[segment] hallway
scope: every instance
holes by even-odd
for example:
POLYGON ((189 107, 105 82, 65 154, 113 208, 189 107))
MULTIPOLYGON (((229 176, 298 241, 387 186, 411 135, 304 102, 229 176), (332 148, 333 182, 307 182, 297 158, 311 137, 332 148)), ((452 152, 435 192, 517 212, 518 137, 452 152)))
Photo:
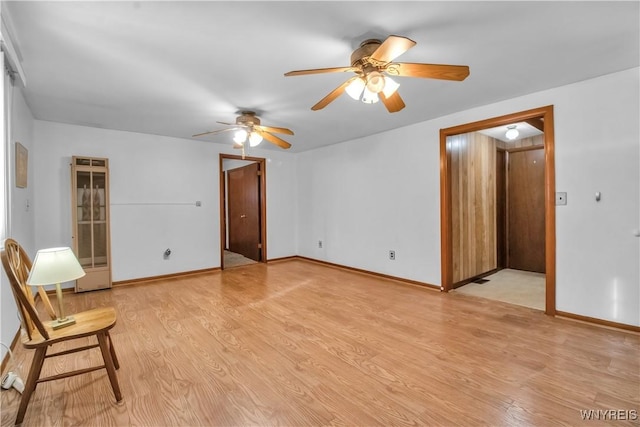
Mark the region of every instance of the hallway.
POLYGON ((472 282, 454 290, 451 292, 456 292, 509 303, 519 305, 544 311, 545 307, 545 274, 511 269, 503 269, 492 275, 483 278, 487 282, 479 283, 472 282))

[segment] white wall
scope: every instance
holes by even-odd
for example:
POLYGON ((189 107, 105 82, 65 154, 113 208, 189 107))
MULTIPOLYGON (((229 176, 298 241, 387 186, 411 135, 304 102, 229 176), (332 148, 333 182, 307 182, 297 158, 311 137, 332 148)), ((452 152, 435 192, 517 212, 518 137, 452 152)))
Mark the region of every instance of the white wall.
POLYGON ((303 153, 298 156, 299 254, 304 256, 381 273, 434 284, 439 283, 439 192, 438 141, 431 146, 415 136, 426 126, 420 124, 357 140, 303 153), (389 260, 388 250, 396 250, 396 261, 389 260), (318 248, 318 240, 323 240, 323 248, 318 248))
POLYGON ((556 191, 566 191, 568 205, 556 208, 557 244, 557 297, 559 310, 640 326, 640 238, 633 235, 640 227, 640 83, 640 69, 636 69, 576 84, 557 91, 556 126, 556 191), (595 192, 602 192, 601 202, 595 202, 595 192))
MULTIPOLYGON (((9 214, 10 222, 7 237, 15 238, 22 246, 32 259, 35 255, 34 212, 33 208, 34 192, 35 187, 33 165, 33 128, 34 122, 31 112, 25 102, 20 87, 12 87, 5 75, 5 108, 10 116, 10 123, 5 123, 9 130, 6 170, 3 171, 8 182, 9 198, 9 214), (28 151, 28 184, 26 188, 15 188, 15 141, 20 142, 28 151), (30 206, 27 210, 27 202, 30 206)), ((18 331, 20 324, 14 298, 9 283, 2 268, 0 284, 0 341, 9 346, 18 331)), ((0 353, 4 358, 6 350, 2 346, 0 353)))
POLYGON ((557 191, 567 191, 568 205, 556 207, 557 282, 557 310, 636 326, 640 325, 640 239, 633 234, 640 226, 640 145, 639 68, 629 70, 465 111, 365 138, 298 154, 298 251, 300 255, 399 277, 440 285, 439 129, 554 104, 557 191), (388 260, 388 250, 396 250, 396 261, 388 260), (593 199, 596 191, 602 192, 602 201, 598 203, 593 199), (323 249, 317 247, 318 240, 323 240, 323 249))
MULTIPOLYGON (((73 155, 109 158, 110 173, 111 235, 112 268, 113 280, 118 281, 211 268, 220 266, 219 225, 219 153, 237 154, 231 147, 223 144, 69 125, 35 120, 36 159, 36 244, 38 248, 71 244, 70 160, 73 155), (166 260, 162 254, 169 247, 172 255, 166 260), (201 201, 202 207, 195 207, 195 201, 201 201)), ((267 221, 269 258, 295 255, 295 156, 285 152, 252 149, 250 156, 267 158, 267 221)))
POLYGON ((11 169, 9 176, 11 190, 10 194, 11 200, 10 205, 11 209, 9 237, 16 239, 33 259, 36 251, 35 245, 34 212, 33 206, 35 191, 33 160, 34 150, 34 120, 30 110, 26 103, 19 87, 14 87, 12 91, 9 87, 6 92, 7 100, 10 104, 12 120, 10 131, 12 136, 9 142, 10 163, 11 169), (19 188, 15 186, 15 160, 16 142, 20 142, 28 151, 28 172, 26 188, 19 188))

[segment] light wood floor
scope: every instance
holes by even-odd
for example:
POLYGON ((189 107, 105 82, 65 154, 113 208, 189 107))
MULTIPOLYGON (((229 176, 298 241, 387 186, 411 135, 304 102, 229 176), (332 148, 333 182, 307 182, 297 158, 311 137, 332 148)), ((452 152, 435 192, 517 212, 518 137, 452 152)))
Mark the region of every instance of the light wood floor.
MULTIPOLYGON (((121 365, 118 374, 124 400, 116 404, 105 373, 99 372, 38 385, 25 418, 24 426, 257 426, 404 426, 507 426, 604 425, 593 421, 582 422, 580 410, 640 410, 640 337, 636 334, 549 317, 537 310, 461 294, 447 294, 301 260, 290 260, 266 264, 262 263, 199 276, 65 296, 68 312, 106 305, 115 305, 119 318, 112 335, 121 365)), ((2 426, 13 425, 18 403, 17 391, 2 391, 2 426)), ((45 367, 45 374, 58 371, 63 367, 81 367, 99 359, 97 351, 89 360, 68 355, 45 367)), ((32 354, 19 347, 14 354, 25 376, 32 354)), ((638 425, 638 421, 613 421, 614 426, 638 425)))

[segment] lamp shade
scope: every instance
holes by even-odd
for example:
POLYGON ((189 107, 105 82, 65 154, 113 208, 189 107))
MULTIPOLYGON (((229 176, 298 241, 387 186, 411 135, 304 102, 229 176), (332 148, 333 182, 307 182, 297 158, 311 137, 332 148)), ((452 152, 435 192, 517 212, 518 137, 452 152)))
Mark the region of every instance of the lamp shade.
POLYGON ((354 78, 350 84, 345 88, 345 90, 349 96, 355 100, 359 100, 363 91, 365 87, 365 83, 362 78, 358 77, 359 78, 354 78))
POLYGON ((73 252, 69 247, 52 248, 39 250, 34 259, 30 273, 27 279, 27 284, 34 286, 57 284, 77 279, 86 275, 73 252))
POLYGON ((385 85, 383 90, 382 91, 384 95, 388 98, 392 96, 400 86, 398 83, 389 77, 385 77, 385 85))
POLYGON ((377 93, 371 92, 366 86, 363 92, 362 101, 363 103, 370 104, 375 103, 379 101, 379 97, 377 93))
POLYGON ((258 145, 262 142, 263 138, 259 133, 255 132, 251 132, 249 135, 249 142, 251 147, 254 147, 258 145))
POLYGON ((385 86, 385 79, 381 72, 376 71, 372 71, 367 75, 367 79, 366 88, 370 91, 377 94, 382 91, 385 86))
POLYGON ((243 129, 239 129, 239 130, 235 132, 234 136, 233 141, 238 144, 242 144, 246 141, 247 137, 247 131, 243 129))

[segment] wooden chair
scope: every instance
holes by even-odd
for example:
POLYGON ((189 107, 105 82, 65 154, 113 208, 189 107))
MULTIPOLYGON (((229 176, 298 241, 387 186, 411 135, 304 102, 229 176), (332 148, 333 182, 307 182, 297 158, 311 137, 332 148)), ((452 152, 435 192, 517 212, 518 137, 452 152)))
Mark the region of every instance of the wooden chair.
MULTIPOLYGON (((4 248, 0 253, 2 264, 9 280, 21 318, 23 332, 22 343, 26 349, 35 349, 35 354, 25 383, 15 423, 22 424, 30 398, 38 383, 65 378, 90 372, 101 369, 106 369, 116 400, 121 402, 122 398, 116 373, 119 364, 109 332, 116 324, 116 314, 113 307, 95 309, 73 314, 76 324, 55 330, 41 321, 35 307, 34 297, 30 286, 26 282, 32 263, 24 250, 14 239, 5 239, 4 248), (91 349, 100 347, 104 364, 41 378, 41 372, 45 359, 91 349), (84 345, 50 354, 46 352, 53 344, 82 338, 94 336, 98 339, 96 344, 84 345)), ((46 292, 39 287, 38 291, 47 312, 53 321, 56 316, 46 292)))

